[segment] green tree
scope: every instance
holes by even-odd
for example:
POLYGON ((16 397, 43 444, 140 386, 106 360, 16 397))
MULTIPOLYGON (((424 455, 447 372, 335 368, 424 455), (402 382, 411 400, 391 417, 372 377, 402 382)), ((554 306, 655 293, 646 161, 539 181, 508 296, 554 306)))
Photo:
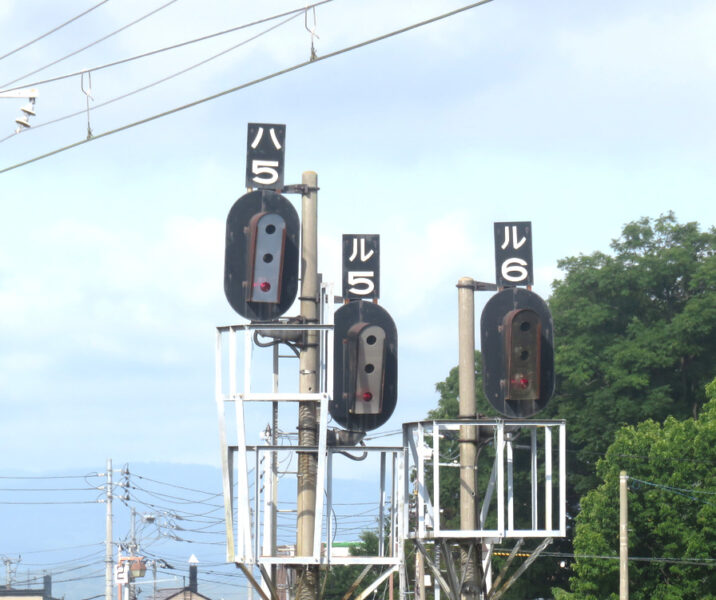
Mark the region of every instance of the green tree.
POLYGON ((619 472, 625 469, 629 477, 629 556, 634 557, 629 563, 630 597, 634 600, 712 600, 716 598, 716 423, 716 379, 706 388, 710 399, 697 419, 678 420, 669 416, 661 426, 652 420, 620 429, 603 459, 598 462, 597 473, 602 483, 584 497, 578 518, 574 546, 576 556, 570 594, 555 590, 557 599, 591 600, 618 599, 619 563, 614 558, 618 552, 619 503, 618 498, 619 472))
MULTIPOLYGON (((555 341, 556 394, 540 417, 566 418, 568 430, 568 499, 571 515, 579 509, 579 497, 599 485, 595 466, 614 439, 617 429, 651 418, 661 422, 669 415, 679 418, 697 415, 705 400, 704 386, 716 373, 716 229, 702 232, 696 223, 678 224, 672 212, 655 219, 643 218, 624 227, 620 238, 611 242, 612 255, 599 252, 564 259, 557 264, 565 273, 563 280, 555 282, 549 304, 554 319, 555 341)), ((508 597, 521 598, 548 595, 547 590, 566 576, 556 559, 540 558, 508 593, 508 597)), ((437 409, 429 412, 429 418, 455 418, 458 413, 458 369, 453 368, 446 379, 435 386, 440 395, 437 409)), ((482 393, 480 354, 476 353, 476 390, 478 413, 495 414, 482 393)), ((441 487, 441 506, 450 507, 449 498, 457 498, 457 477, 446 476, 441 487)), ((571 551, 568 540, 557 540, 550 550, 561 552, 571 551)), ((454 512, 444 515, 449 524, 457 523, 456 502, 452 501, 454 512)))
POLYGON ((554 415, 568 421, 570 449, 577 451, 570 463, 570 483, 579 496, 596 486, 594 466, 611 442, 617 428, 650 418, 661 421, 670 415, 680 418, 697 415, 704 400, 704 387, 716 372, 716 230, 701 232, 697 223, 678 224, 673 213, 654 219, 644 218, 626 225, 620 238, 611 242, 612 256, 599 252, 567 258, 557 263, 565 273, 563 280, 555 282, 549 303, 554 320, 555 342, 556 394, 543 416, 554 415))

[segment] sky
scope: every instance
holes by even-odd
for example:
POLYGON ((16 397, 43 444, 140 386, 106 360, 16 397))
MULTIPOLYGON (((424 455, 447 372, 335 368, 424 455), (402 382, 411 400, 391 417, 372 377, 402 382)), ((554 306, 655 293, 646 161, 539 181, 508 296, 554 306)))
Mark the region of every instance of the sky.
MULTIPOLYGON (((230 207, 244 192, 247 123, 286 123, 285 183, 299 183, 303 171, 318 172, 319 270, 340 294, 342 233, 368 233, 381 235, 381 304, 394 316, 399 336, 399 392, 395 415, 377 434, 423 418, 438 402, 435 387, 457 363, 457 280, 495 281, 493 222, 532 221, 535 291, 547 299, 564 257, 607 250, 626 222, 674 211, 678 221, 716 224, 716 115, 716 6, 705 0, 651 0, 583 2, 495 0, 431 24, 320 61, 106 136, 102 135, 307 62, 313 46, 318 58, 464 6, 453 0, 380 1, 334 0, 309 10, 111 67, 102 66, 306 6, 289 1, 233 2, 226 0, 111 0, 35 43, 15 50, 99 3, 87 0, 0 2, 0 90, 33 87, 39 89, 31 130, 13 134, 24 100, 0 98, 0 473, 102 470, 106 460, 219 466, 218 428, 214 396, 215 327, 243 322, 223 296, 224 223, 230 207), (19 164, 77 143, 75 147, 13 169, 19 164)), ((476 295, 476 321, 489 293, 476 295)), ((289 197, 300 212, 300 196, 289 197)))

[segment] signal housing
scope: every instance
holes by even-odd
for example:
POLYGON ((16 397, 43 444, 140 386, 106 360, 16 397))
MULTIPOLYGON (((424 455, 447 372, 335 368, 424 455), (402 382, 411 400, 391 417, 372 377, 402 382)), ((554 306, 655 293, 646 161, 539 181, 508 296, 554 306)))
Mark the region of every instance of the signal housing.
POLYGON ((389 419, 395 408, 397 400, 397 329, 389 313, 379 305, 364 301, 354 301, 340 307, 334 314, 334 375, 333 396, 329 405, 329 411, 334 420, 345 429, 365 432, 379 427, 389 419))
POLYGON ((513 418, 529 418, 544 408, 552 396, 554 389, 554 370, 553 325, 550 311, 545 302, 536 294, 524 288, 512 287, 498 292, 487 302, 481 317, 481 345, 483 364, 483 388, 488 401, 502 415, 513 418))
POLYGON ((258 190, 244 195, 235 202, 227 217, 225 254, 224 287, 226 297, 233 309, 247 320, 264 322, 275 320, 290 308, 297 295, 298 283, 300 222, 296 209, 285 197, 270 190, 258 190))

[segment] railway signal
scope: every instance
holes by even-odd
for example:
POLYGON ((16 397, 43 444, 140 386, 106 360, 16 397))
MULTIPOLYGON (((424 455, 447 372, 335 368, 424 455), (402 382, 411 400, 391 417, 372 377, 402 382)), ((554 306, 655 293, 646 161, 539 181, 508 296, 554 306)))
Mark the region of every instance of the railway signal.
POLYGON ((226 297, 233 309, 245 318, 254 321, 270 321, 276 319, 289 309, 295 300, 298 284, 299 244, 299 217, 293 205, 283 196, 270 190, 258 190, 244 195, 232 207, 227 218, 225 256, 224 285, 226 297))
POLYGON ((355 301, 344 305, 336 311, 334 318, 334 382, 333 397, 329 405, 329 412, 337 423, 348 430, 365 432, 379 427, 389 419, 395 409, 397 398, 397 329, 389 313, 379 305, 364 301, 355 301))
POLYGON ((486 305, 481 316, 481 344, 483 360, 483 383, 486 396, 491 405, 499 412, 508 417, 527 418, 535 414, 545 406, 552 396, 554 388, 554 369, 553 328, 551 314, 545 302, 536 294, 524 288, 512 287, 495 294, 486 305))

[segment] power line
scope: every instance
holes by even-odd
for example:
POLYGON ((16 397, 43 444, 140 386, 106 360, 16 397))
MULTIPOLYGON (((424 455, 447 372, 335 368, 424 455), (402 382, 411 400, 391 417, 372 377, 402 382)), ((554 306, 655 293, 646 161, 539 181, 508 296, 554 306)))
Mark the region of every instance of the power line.
MULTIPOLYGON (((56 580, 52 583, 65 583, 79 581, 87 581, 85 580, 104 578, 105 574, 103 571, 96 574, 89 574, 83 577, 78 577, 66 579, 56 580)), ((102 594, 101 597, 105 597, 102 594)))
MULTIPOLYGON (((100 548, 96 551, 90 554, 76 557, 70 559, 53 562, 33 563, 22 562, 23 566, 36 567, 44 567, 48 571, 50 566, 53 566, 56 571, 64 566, 68 566, 80 561, 83 561, 91 558, 95 558, 99 554, 100 548)), ((25 553, 17 553, 21 555, 25 553)))
MULTIPOLYGON (((224 508, 223 504, 217 504, 209 503, 204 500, 188 501, 174 497, 169 497, 179 500, 183 504, 191 503, 202 504, 201 510, 206 506, 212 507, 210 510, 198 513, 170 506, 165 506, 151 503, 133 495, 131 501, 148 506, 152 508, 163 512, 167 515, 180 520, 185 519, 191 520, 192 517, 205 517, 210 514, 218 511, 224 508)), ((135 491, 153 496, 158 496, 158 494, 154 494, 143 489, 132 486, 135 491)), ((161 496, 167 496, 162 494, 161 496)), ((207 519, 212 520, 213 518, 207 519)))
POLYGON ((60 479, 75 478, 79 479, 89 477, 98 477, 101 475, 98 473, 91 473, 83 475, 77 475, 55 476, 0 476, 0 479, 32 480, 51 479, 60 479))
POLYGON ((188 491, 206 494, 212 496, 217 496, 222 494, 216 494, 212 492, 206 492, 205 490, 201 490, 193 488, 186 487, 174 484, 153 479, 134 473, 132 473, 132 476, 147 481, 154 483, 188 491))
POLYGON ((224 507, 220 505, 207 501, 213 498, 223 497, 223 492, 217 493, 213 493, 201 492, 209 495, 209 498, 203 499, 191 499, 183 498, 173 495, 150 490, 132 484, 129 488, 143 492, 151 496, 161 499, 169 499, 184 504, 203 504, 214 507, 224 507))
POLYGON ((632 485, 631 488, 635 489, 639 487, 639 484, 643 484, 679 495, 693 501, 702 503, 708 506, 716 506, 716 504, 707 501, 703 498, 697 496, 696 494, 716 495, 716 492, 702 490, 690 489, 674 487, 638 479, 633 477, 629 477, 629 481, 637 482, 637 485, 632 485))
MULTIPOLYGON (((688 564, 698 566, 716 566, 716 558, 690 558, 668 557, 639 557, 629 556, 628 561, 661 563, 688 564)), ((542 552, 539 556, 544 557, 573 558, 580 559, 619 560, 619 556, 578 554, 551 552, 542 552)))
POLYGON ((643 480, 630 476, 629 480, 637 482, 643 484, 655 487, 664 489, 670 491, 680 493, 697 494, 716 495, 716 491, 699 490, 692 488, 682 488, 665 485, 643 480))
POLYGON ((62 492, 69 491, 95 491, 98 489, 94 487, 87 487, 83 488, 0 488, 0 491, 5 492, 12 492, 16 491, 21 492, 31 492, 62 491, 62 492))
POLYGON ((132 502, 146 506, 152 509, 157 510, 171 518, 196 522, 207 523, 211 523, 214 519, 217 523, 222 522, 222 519, 214 517, 210 517, 205 520, 199 518, 217 512, 223 509, 223 506, 218 506, 215 508, 203 513, 192 513, 169 507, 166 507, 147 502, 137 499, 132 499, 132 502), (181 515, 177 513, 183 513, 181 515))
MULTIPOLYGON (((102 558, 94 561, 73 567, 69 567, 64 569, 52 569, 49 571, 53 574, 63 574, 88 568, 101 563, 104 562, 102 558)), ((33 581, 37 581, 41 579, 43 575, 36 576, 32 576, 26 575, 25 579, 18 582, 18 583, 26 585, 33 581)))
POLYGON ((104 546, 104 542, 99 542, 92 544, 85 544, 73 546, 56 548, 41 550, 24 551, 20 554, 27 554, 46 553, 60 551, 64 551, 73 549, 90 547, 100 545, 104 546))
POLYGON ((25 78, 46 69, 88 49, 140 22, 178 1, 179 0, 170 0, 159 7, 137 19, 118 29, 70 53, 35 70, 25 74, 13 80, 3 84, 0 87, 4 88, 25 78))
POLYGON ((378 439, 384 437, 388 437, 400 434, 402 434, 402 430, 397 429, 395 430, 391 430, 383 432, 379 434, 370 435, 365 437, 364 440, 371 440, 378 439))
POLYGON ((335 0, 321 0, 321 1, 302 7, 267 17, 248 23, 179 43, 143 53, 135 56, 115 61, 101 65, 46 79, 20 85, 15 87, 4 89, 1 91, 12 91, 16 89, 37 87, 44 84, 51 83, 81 75, 86 72, 95 72, 134 61, 168 51, 231 33, 257 25, 291 15, 298 15, 312 8, 334 1, 335 0))
MULTIPOLYGON (((569 448, 565 450, 568 453, 584 455, 590 455, 605 458, 606 452, 589 451, 584 449, 569 448)), ((674 461, 698 464, 710 464, 710 462, 708 461, 685 457, 671 456, 670 460, 674 461)), ((610 453, 609 456, 616 458, 641 459, 649 459, 649 455, 643 455, 620 453, 610 453)))
POLYGON ((110 0, 102 0, 102 1, 74 17, 57 26, 44 34, 24 44, 5 54, 0 57, 0 61, 48 36, 91 12, 110 0))
POLYGON ((358 43, 321 56, 316 57, 251 81, 183 105, 93 136, 10 166, 0 170, 1 174, 105 137, 136 127, 187 109, 222 97, 300 69, 312 64, 332 58, 384 40, 456 15, 491 2, 494 0, 479 0, 479 1, 431 18, 358 43))
POLYGON ((60 505, 83 504, 96 504, 99 502, 96 500, 94 501, 54 501, 36 502, 4 501, 0 501, 0 504, 7 505, 60 505))

